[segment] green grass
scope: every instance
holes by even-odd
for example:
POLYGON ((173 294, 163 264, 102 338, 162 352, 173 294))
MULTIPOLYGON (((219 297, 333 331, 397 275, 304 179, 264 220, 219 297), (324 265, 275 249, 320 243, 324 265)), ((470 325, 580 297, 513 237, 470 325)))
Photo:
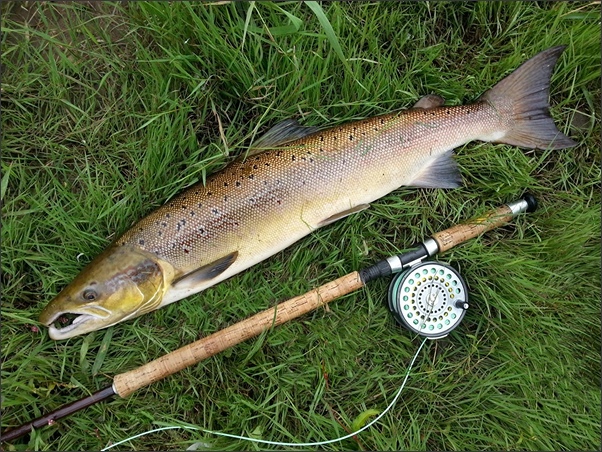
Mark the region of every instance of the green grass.
MULTIPOLYGON (((461 325, 448 338, 426 344, 399 403, 377 425, 354 438, 323 449, 416 450, 597 450, 600 446, 600 4, 552 2, 466 3, 324 3, 321 9, 298 3, 157 3, 103 4, 6 3, 2 4, 2 428, 13 427, 110 384, 112 377, 284 300, 403 249, 437 231, 515 199, 528 189, 539 198, 542 209, 440 256, 461 271, 470 289, 472 306, 461 325), (307 125, 327 126, 411 106, 421 96, 435 92, 454 105, 471 101, 538 51, 560 44, 568 45, 553 74, 550 111, 561 129, 580 143, 574 150, 526 151, 508 146, 472 142, 456 152, 466 185, 454 191, 401 189, 374 203, 368 210, 320 230, 267 261, 203 293, 127 323, 63 342, 53 342, 35 321, 42 307, 118 234, 184 188, 220 168, 246 150, 252 139, 279 121, 293 116, 307 125)), ((284 325, 130 396, 95 406, 4 447, 8 450, 94 450, 161 425, 186 425, 283 441, 314 441, 341 436, 366 409, 383 410, 394 394, 421 339, 396 326, 385 305, 387 281, 379 281, 321 310, 284 325)), ((185 430, 170 430, 138 438, 119 450, 184 449, 200 441, 217 450, 276 449, 185 430)))

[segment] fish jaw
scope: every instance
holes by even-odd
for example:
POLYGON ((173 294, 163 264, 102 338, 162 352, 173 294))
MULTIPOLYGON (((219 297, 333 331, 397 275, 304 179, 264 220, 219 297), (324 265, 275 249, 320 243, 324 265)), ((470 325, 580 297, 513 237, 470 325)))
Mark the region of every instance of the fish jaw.
POLYGON ((173 268, 167 263, 158 259, 152 255, 134 247, 124 246, 112 246, 94 260, 66 287, 48 304, 40 314, 39 321, 49 328, 49 336, 55 340, 62 340, 112 326, 117 323, 133 318, 158 308, 161 302, 167 286, 173 278, 173 268), (61 319, 67 317, 72 318, 71 322, 66 324, 61 319))
MULTIPOLYGON (((99 329, 108 327, 121 320, 116 320, 110 325, 106 324, 106 319, 110 317, 110 312, 106 311, 104 315, 94 312, 88 312, 84 309, 70 309, 68 312, 64 311, 56 311, 51 314, 41 315, 40 320, 48 327, 50 338, 54 340, 60 340, 91 332, 99 329), (71 324, 58 328, 53 325, 56 320, 60 323, 59 318, 64 315, 76 315, 71 324)), ((98 310, 100 307, 90 311, 98 310)))

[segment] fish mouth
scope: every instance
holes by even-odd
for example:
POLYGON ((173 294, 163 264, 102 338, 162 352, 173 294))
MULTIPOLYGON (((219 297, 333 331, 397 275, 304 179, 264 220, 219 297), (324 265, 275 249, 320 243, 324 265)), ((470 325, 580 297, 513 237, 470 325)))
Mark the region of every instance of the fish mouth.
POLYGON ((102 316, 97 314, 76 312, 57 312, 52 318, 48 319, 45 323, 49 330, 49 335, 51 339, 56 340, 66 339, 102 328, 110 326, 110 322, 107 322, 109 316, 102 316))

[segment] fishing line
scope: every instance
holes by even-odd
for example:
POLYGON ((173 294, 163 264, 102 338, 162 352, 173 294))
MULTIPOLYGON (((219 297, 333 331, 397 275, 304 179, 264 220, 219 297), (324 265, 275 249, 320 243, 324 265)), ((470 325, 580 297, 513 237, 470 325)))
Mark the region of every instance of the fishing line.
MULTIPOLYGON (((136 368, 114 376, 112 384, 71 403, 62 406, 33 420, 0 434, 0 442, 12 441, 36 429, 55 424, 59 420, 85 408, 116 396, 124 398, 141 388, 156 382, 245 341, 257 336, 270 329, 315 310, 343 296, 363 288, 372 280, 393 276, 388 297, 388 306, 397 321, 412 332, 430 339, 438 339, 445 336, 458 326, 468 308, 467 290, 463 280, 455 269, 446 264, 427 260, 488 231, 506 224, 519 214, 537 209, 537 201, 531 194, 525 194, 521 199, 501 206, 469 221, 448 228, 438 232, 404 253, 391 256, 369 267, 349 273, 302 294, 285 301, 155 359, 136 368)), ((208 433, 267 444, 290 446, 307 446, 328 444, 348 438, 366 429, 382 418, 383 413, 363 428, 354 433, 334 440, 300 444, 272 442, 205 430, 197 429, 208 433)), ((407 381, 414 357, 403 384, 407 381)), ((397 393, 392 404, 399 398, 397 393)))
POLYGON ((212 431, 198 427, 188 426, 168 426, 155 429, 138 434, 101 449, 102 452, 127 442, 149 434, 166 430, 177 429, 185 429, 199 431, 219 436, 259 443, 263 444, 287 447, 304 447, 319 446, 329 444, 350 438, 364 431, 369 428, 377 422, 394 406, 401 394, 406 384, 413 366, 418 356, 424 345, 429 338, 425 337, 418 348, 409 365, 401 385, 391 403, 375 418, 363 427, 356 431, 335 439, 308 443, 296 443, 272 441, 259 439, 220 432, 212 431))

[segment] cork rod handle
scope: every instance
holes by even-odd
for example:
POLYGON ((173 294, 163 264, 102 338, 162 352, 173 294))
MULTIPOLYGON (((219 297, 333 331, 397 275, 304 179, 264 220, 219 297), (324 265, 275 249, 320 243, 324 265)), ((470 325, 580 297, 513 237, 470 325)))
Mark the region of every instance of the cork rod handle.
POLYGON ((471 220, 466 223, 460 224, 434 234, 431 238, 436 241, 439 248, 438 252, 444 252, 468 240, 476 237, 485 232, 503 225, 511 221, 514 216, 514 214, 509 206, 505 205, 481 217, 471 220))
POLYGON ((325 284, 302 295, 295 297, 204 338, 183 347, 135 369, 115 376, 113 383, 113 390, 121 397, 126 397, 138 389, 151 384, 242 342, 259 335, 264 331, 312 311, 342 296, 364 287, 358 272, 353 272, 338 279, 325 284))

